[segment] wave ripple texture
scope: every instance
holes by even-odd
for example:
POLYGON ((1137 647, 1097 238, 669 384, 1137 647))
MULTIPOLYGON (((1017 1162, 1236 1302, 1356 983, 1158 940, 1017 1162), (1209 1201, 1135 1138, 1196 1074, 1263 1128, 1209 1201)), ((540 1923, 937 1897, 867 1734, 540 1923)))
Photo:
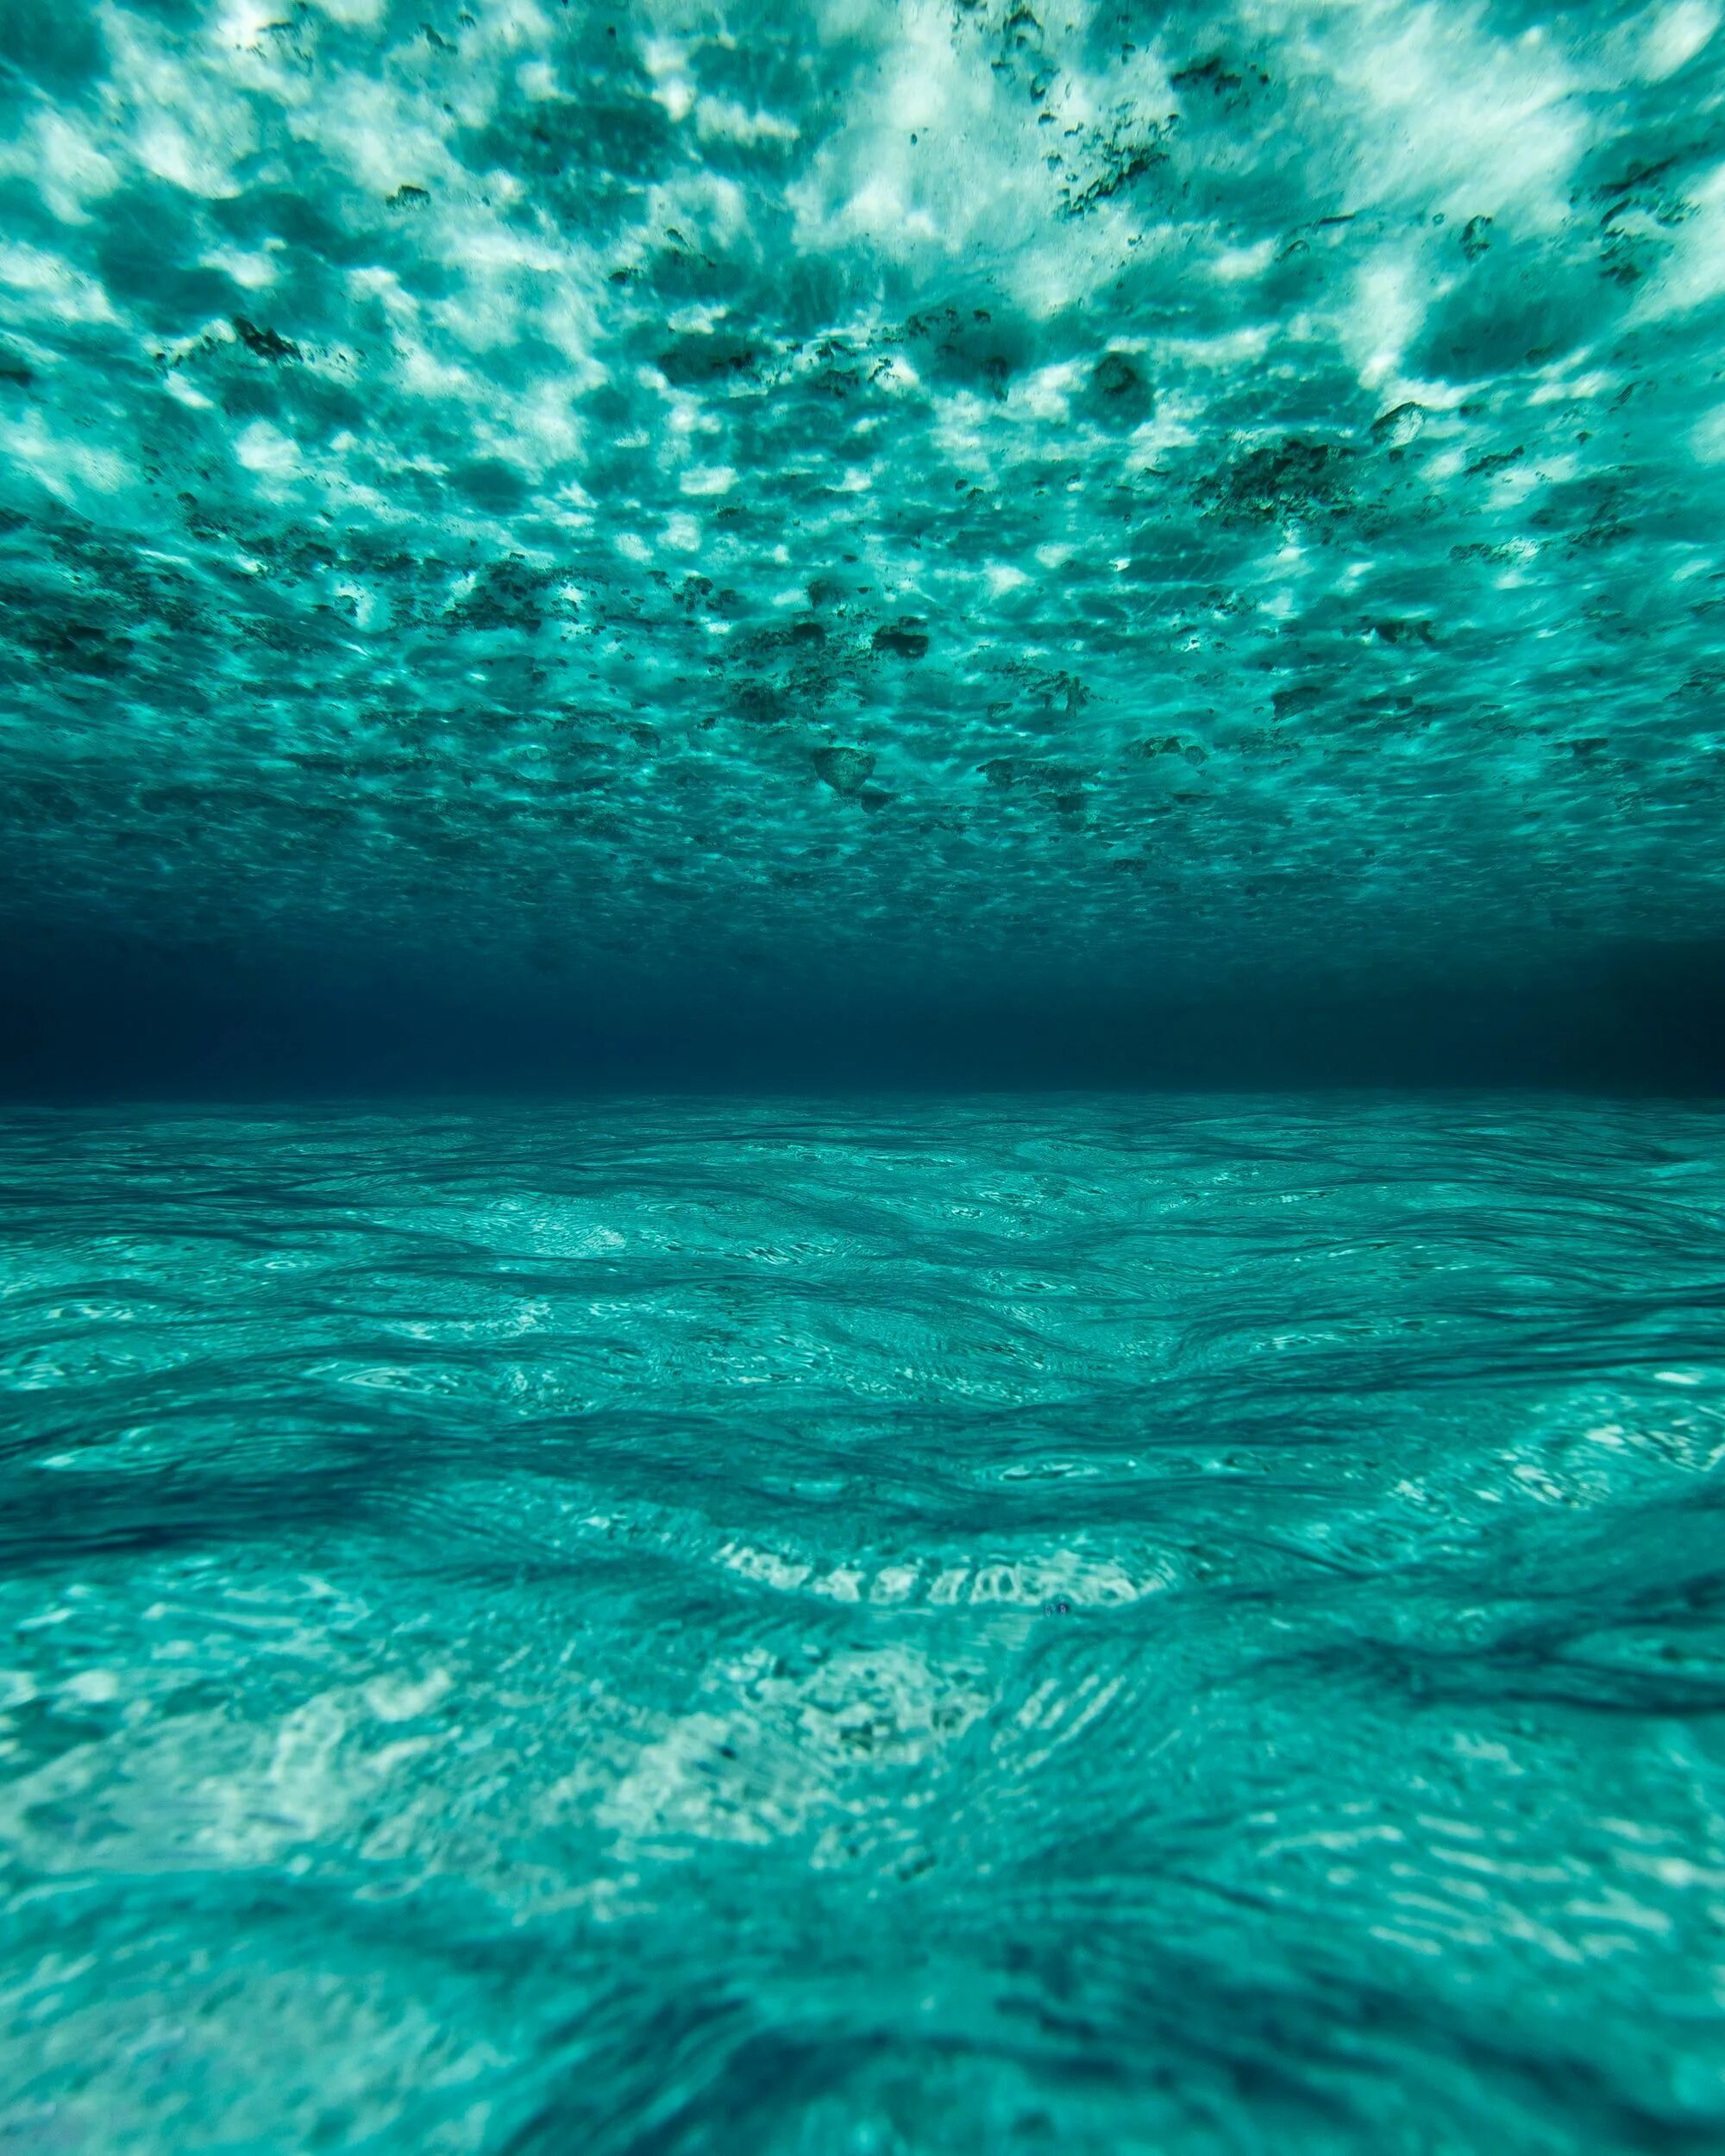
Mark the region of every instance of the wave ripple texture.
MULTIPOLYGON (((124 1055, 207 1089, 210 1036, 381 1033, 376 984, 420 1015, 437 1068, 390 1065, 405 1092, 448 1084, 448 1012, 482 1007, 562 1070, 588 1071, 583 1019, 729 1038, 730 1012, 888 1016, 1077 1008, 1105 1031, 1194 1003, 1254 1020, 1265 1000, 1430 996, 1459 1014, 1484 1000, 1631 1000, 1640 1026, 1705 1034, 1679 1061, 1722 1069, 1725 589, 1725 41, 1714 0, 1462 4, 977 0, 0 0, 0 987, 50 1039, 41 1064, 85 1085, 124 1055), (158 1037, 154 1059, 108 1021, 116 998, 158 1037)), ((1092 1056, 1063 1081, 1170 1074, 1154 1035, 1134 1062, 1092 1056)), ((1001 1051, 969 1067, 996 1086, 1031 1075, 1001 1051)), ((1225 1082, 1279 1082, 1237 1049, 1225 1082)), ((282 1062, 240 1089, 280 1095, 282 1062)))
POLYGON ((1718 1483, 1724 1124, 1716 1112, 1505 1100, 988 1101, 244 1114, 22 1112, 3 1125, 5 1443, 0 1458, 0 2141, 8 2151, 376 2150, 629 2156, 1717 2149, 1725 2133, 1725 1666, 1718 1483))

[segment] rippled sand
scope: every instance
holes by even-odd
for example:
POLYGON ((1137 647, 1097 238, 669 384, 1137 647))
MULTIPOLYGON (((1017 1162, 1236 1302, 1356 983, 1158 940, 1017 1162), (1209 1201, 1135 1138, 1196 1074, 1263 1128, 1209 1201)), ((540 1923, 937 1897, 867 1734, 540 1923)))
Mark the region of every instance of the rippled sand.
POLYGON ((0 1466, 0 2146, 27 2150, 819 2153, 1703 2150, 1725 2136, 1725 1570, 1718 1505, 1725 1120, 1716 1111, 1547 1101, 1075 1099, 258 1113, 11 1112, 3 1128, 4 1426, 0 1466))

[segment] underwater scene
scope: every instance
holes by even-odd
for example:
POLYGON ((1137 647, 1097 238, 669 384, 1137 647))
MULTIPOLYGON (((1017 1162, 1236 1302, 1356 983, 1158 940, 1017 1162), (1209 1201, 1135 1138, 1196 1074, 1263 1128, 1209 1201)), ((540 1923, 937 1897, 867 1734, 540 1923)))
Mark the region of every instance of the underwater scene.
POLYGON ((1725 9, 1713 0, 0 0, 0 2156, 1591 2156, 1725 2150, 1725 9))

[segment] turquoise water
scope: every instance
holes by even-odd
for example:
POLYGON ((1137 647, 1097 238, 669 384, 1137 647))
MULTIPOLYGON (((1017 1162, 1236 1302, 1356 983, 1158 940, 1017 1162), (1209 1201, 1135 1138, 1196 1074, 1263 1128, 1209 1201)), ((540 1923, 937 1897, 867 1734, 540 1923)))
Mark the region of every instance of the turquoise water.
POLYGON ((950 2152, 1702 2152, 1725 2137, 1725 1664, 1720 1527, 1725 1119, 1712 1107, 1383 1096, 699 1102, 262 1112, 19 1110, 0 1127, 6 1439, 0 1479, 0 2142, 33 2153, 340 2150, 921 2156, 950 2152))
POLYGON ((1725 12, 1712 0, 0 0, 0 2156, 1479 2156, 1725 2150, 1725 12))
MULTIPOLYGON (((217 1047, 267 1094, 296 1028, 322 1043, 326 1086, 356 1082, 349 1038, 395 1039, 379 1008, 430 1007, 391 1078, 405 1089, 547 1039, 578 1075, 636 1013, 664 1085, 745 1006, 773 1036, 752 1075, 772 1084, 811 1006, 843 1037, 832 1082, 894 1016, 902 1036, 964 1001, 1005 1016, 967 1075, 994 1084, 1051 1005, 1091 1013, 1073 1082, 1119 1075, 1104 1050, 1154 1076, 1182 1037, 1143 1015, 1196 1002, 1237 1014, 1201 1076, 1232 1081, 1268 999, 1437 1004, 1436 1048, 1488 996, 1515 1012, 1567 997, 1541 1079, 1709 1016, 1709 1081, 1725 1071, 1725 288, 1724 49, 1712 0, 1141 6, 1137 0, 3 0, 0 22, 0 982, 56 1085, 135 1071, 151 1034, 170 1089, 202 1089, 217 1047)), ((1379 1022, 1325 1076, 1389 1076, 1379 1022)))

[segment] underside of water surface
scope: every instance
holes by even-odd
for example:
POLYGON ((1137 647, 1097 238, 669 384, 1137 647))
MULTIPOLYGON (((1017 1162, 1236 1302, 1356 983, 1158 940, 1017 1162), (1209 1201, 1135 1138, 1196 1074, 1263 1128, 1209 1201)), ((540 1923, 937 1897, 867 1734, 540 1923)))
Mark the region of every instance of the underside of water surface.
POLYGON ((11 2156, 1715 2156, 1725 2133, 1725 37, 1718 0, 0 0, 0 2150, 11 2156))
POLYGON ((5 0, 0 6, 0 931, 12 1085, 266 1089, 299 1069, 334 1084, 775 1075, 1094 1079, 1471 1078, 1712 1083, 1725 1068, 1722 985, 1725 172, 1713 0, 1146 6, 1106 0, 830 0, 788 8, 687 0, 5 0))

